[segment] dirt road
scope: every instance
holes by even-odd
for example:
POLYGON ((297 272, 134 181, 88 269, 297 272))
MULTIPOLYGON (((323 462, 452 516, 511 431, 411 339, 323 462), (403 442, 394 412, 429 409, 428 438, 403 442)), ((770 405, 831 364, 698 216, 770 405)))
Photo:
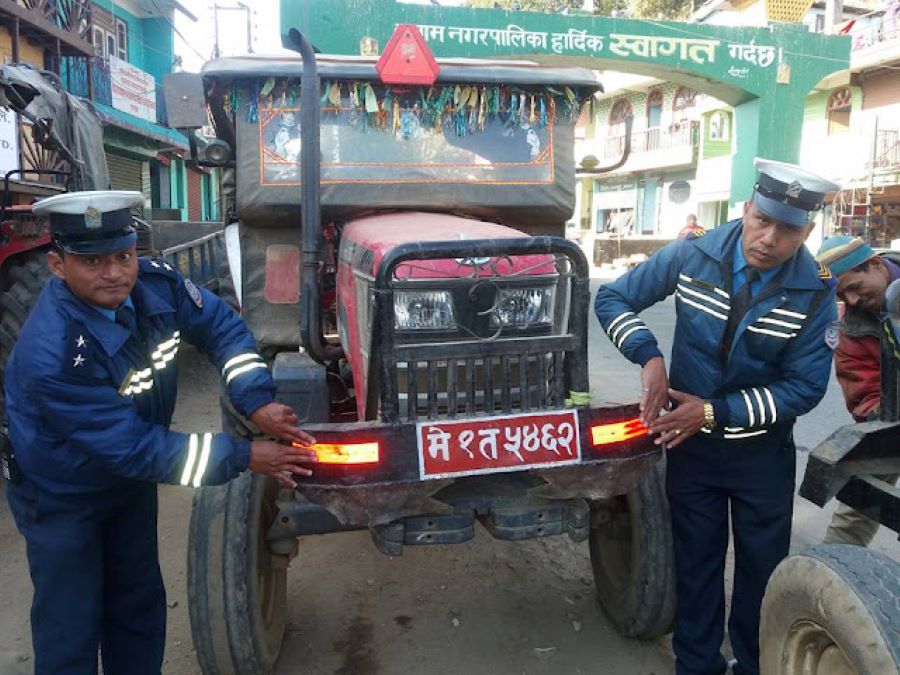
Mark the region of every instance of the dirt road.
MULTIPOLYGON (((587 546, 558 537, 518 544, 495 541, 482 530, 470 544, 460 546, 408 547, 401 557, 389 558, 376 551, 366 531, 304 539, 289 575, 290 616, 287 637, 277 673, 318 675, 431 674, 536 674, 619 673, 633 675, 660 675, 671 671, 672 658, 667 640, 647 644, 628 641, 615 634, 594 601, 587 546)), ((169 603, 165 675, 191 675, 198 673, 190 635, 185 584, 185 559, 192 490, 167 486, 160 488, 160 550, 169 603)), ((16 531, 3 496, 0 511, 0 675, 32 673, 33 665, 28 617, 31 592, 23 541, 16 531)), ((173 427, 186 431, 205 431, 219 428, 216 372, 190 347, 181 353, 180 396, 173 427)))
MULTIPOLYGON (((517 544, 494 540, 481 530, 472 542, 458 546, 408 547, 400 558, 389 558, 377 552, 365 531, 303 539, 289 575, 290 624, 277 674, 332 675, 568 675, 573 674, 660 675, 674 671, 668 638, 647 644, 625 640, 616 634, 595 604, 586 544, 574 544, 562 536, 517 544)), ((185 586, 185 563, 192 490, 162 486, 159 535, 163 571, 169 595, 168 634, 165 675, 198 674, 190 634, 185 586)), ((0 675, 18 675, 33 672, 28 619, 31 591, 23 543, 12 522, 4 495, 0 504, 0 675)), ((189 348, 182 350, 180 396, 173 426, 185 432, 219 429, 216 372, 189 348)), ((796 499, 793 550, 819 540, 830 513, 796 499)), ((592 357, 612 383, 606 388, 625 396, 622 373, 630 366, 621 359, 592 357)), ((824 418, 800 422, 818 427, 819 437, 838 423, 833 412, 823 412, 824 418)), ((896 540, 883 527, 874 548, 896 553, 896 540)), ((829 392, 831 411, 843 408, 839 392, 829 392)))

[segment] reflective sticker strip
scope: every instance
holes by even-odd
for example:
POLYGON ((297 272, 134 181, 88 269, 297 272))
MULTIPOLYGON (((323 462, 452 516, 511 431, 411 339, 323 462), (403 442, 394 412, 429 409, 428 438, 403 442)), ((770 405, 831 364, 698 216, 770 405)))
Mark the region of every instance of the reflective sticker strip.
MULTIPOLYGON (((724 290, 709 284, 712 290, 719 295, 726 299, 730 300, 729 294, 724 290)), ((679 278, 684 281, 695 285, 695 287, 698 285, 694 278, 692 278, 680 272, 679 278)))
POLYGON ((152 370, 148 368, 138 371, 130 371, 130 375, 120 390, 120 394, 128 396, 135 395, 150 390, 153 386, 152 370))
POLYGON ((796 336, 798 333, 784 333, 768 329, 756 327, 756 326, 751 325, 746 328, 753 333, 763 334, 782 339, 790 339, 796 336))
POLYGON ((180 481, 181 486, 185 486, 189 485, 191 476, 197 458, 197 454, 199 439, 198 434, 189 434, 189 440, 188 455, 180 481))
POLYGON ((154 367, 158 370, 164 369, 168 362, 172 361, 176 356, 178 352, 180 341, 180 331, 175 331, 170 339, 160 343, 156 349, 151 354, 154 367))
POLYGON ((730 310, 730 304, 718 300, 693 288, 689 288, 681 283, 677 285, 678 290, 702 299, 726 311, 726 312, 730 310))
POLYGON ((727 322, 727 316, 705 306, 688 298, 679 290, 676 292, 676 296, 683 302, 704 312, 722 320, 727 322))
POLYGON ((254 369, 267 367, 262 357, 255 353, 245 353, 234 357, 228 360, 221 371, 227 385, 235 378, 249 371, 254 369))
POLYGON ((742 389, 741 388, 740 392, 743 397, 748 411, 749 427, 755 426, 755 418, 753 406, 746 390, 742 389))
POLYGON ((202 479, 208 464, 211 449, 212 433, 204 433, 201 446, 200 435, 192 432, 189 436, 188 456, 181 475, 180 484, 183 486, 193 485, 195 487, 200 487, 202 483, 202 479), (198 459, 198 446, 200 446, 199 451, 199 462, 198 459))
POLYGON ((797 319, 806 319, 808 315, 800 313, 782 309, 778 308, 772 309, 772 313, 790 317, 797 319))
POLYGON ((765 323, 791 329, 798 330, 802 328, 802 324, 797 324, 770 318, 764 316, 758 319, 758 323, 765 323))

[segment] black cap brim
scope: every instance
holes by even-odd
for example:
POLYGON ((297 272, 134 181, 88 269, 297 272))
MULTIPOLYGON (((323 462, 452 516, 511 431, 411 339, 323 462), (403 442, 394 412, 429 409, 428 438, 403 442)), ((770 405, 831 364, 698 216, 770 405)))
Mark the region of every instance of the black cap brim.
POLYGON ((136 244, 137 240, 137 232, 131 232, 122 236, 106 239, 98 239, 78 241, 69 241, 63 242, 57 239, 55 243, 60 249, 68 253, 79 255, 94 255, 117 252, 125 250, 136 244))

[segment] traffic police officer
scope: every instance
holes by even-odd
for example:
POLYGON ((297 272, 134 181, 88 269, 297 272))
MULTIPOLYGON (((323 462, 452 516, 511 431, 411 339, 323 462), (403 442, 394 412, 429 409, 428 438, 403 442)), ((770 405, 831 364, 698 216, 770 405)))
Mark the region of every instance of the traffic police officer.
POLYGON ((182 339, 197 345, 221 371, 233 406, 257 425, 263 434, 305 445, 315 441, 297 426, 297 419, 289 407, 273 402, 274 382, 243 321, 212 293, 197 288, 163 260, 137 258, 130 209, 143 203, 140 192, 73 192, 42 200, 33 207, 35 215, 48 215, 55 248, 46 255, 52 275, 22 330, 5 370, 6 401, 10 440, 18 470, 6 492, 18 527, 25 538, 34 594, 31 618, 36 674, 97 674, 99 646, 106 675, 160 674, 165 638, 166 603, 157 550, 157 482, 196 486, 222 484, 247 469, 276 477, 285 486, 295 485, 290 474, 309 475, 304 464, 315 460, 313 449, 297 449, 272 441, 247 441, 222 433, 180 433, 168 430, 176 401, 177 355, 182 339))
POLYGON ((758 629, 760 605, 769 574, 789 550, 795 459, 792 430, 795 419, 813 408, 826 392, 834 343, 825 340, 835 324, 834 281, 828 271, 817 264, 803 244, 812 226, 808 218, 838 186, 794 165, 757 159, 759 174, 751 200, 744 205, 743 218, 726 223, 703 235, 676 240, 614 282, 599 289, 594 308, 605 332, 626 358, 642 366, 641 416, 658 443, 667 446, 667 494, 670 501, 676 564, 677 608, 673 641, 677 674, 722 674, 728 666, 721 652, 725 614, 724 572, 729 533, 729 508, 735 549, 735 572, 729 630, 738 675, 758 673, 758 629), (676 295, 676 323, 669 375, 655 338, 637 313, 671 295, 676 295))

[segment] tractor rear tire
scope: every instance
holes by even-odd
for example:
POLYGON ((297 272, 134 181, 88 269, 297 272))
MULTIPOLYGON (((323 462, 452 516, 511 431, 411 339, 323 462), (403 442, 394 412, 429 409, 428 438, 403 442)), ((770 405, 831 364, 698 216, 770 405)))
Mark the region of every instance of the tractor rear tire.
POLYGON ((27 318, 50 274, 46 264, 44 250, 34 250, 20 256, 21 260, 12 264, 8 271, 9 283, 5 292, 0 293, 0 418, 5 415, 5 395, 3 387, 6 364, 14 345, 27 318))
POLYGON ((287 569, 292 556, 273 553, 267 544, 266 534, 277 513, 276 500, 279 490, 275 480, 246 472, 226 485, 202 488, 195 494, 189 532, 188 559, 188 593, 191 628, 198 661, 204 675, 263 675, 271 672, 280 652, 286 623, 286 597, 287 569))
POLYGON ((778 565, 768 583, 762 605, 760 629, 760 671, 769 675, 898 675, 900 671, 900 565, 895 561, 874 551, 853 545, 836 544, 817 546, 787 558, 778 565))
POLYGON ((592 520, 589 538, 589 548, 598 600, 604 612, 619 633, 627 637, 648 640, 664 635, 673 629, 675 610, 675 582, 674 557, 669 508, 665 492, 665 464, 660 460, 643 478, 634 490, 611 500, 592 504, 592 520))

